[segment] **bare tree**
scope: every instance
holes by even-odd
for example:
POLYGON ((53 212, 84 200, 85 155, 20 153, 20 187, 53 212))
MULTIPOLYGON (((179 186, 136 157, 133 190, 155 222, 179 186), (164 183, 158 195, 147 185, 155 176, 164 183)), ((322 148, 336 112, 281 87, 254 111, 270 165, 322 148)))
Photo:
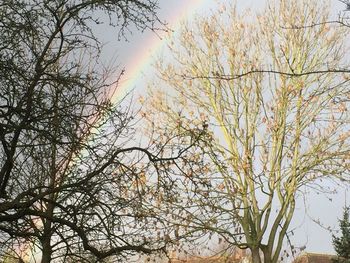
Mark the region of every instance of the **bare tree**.
POLYGON ((349 134, 349 59, 347 55, 346 40, 349 30, 329 22, 329 7, 325 2, 296 0, 269 1, 263 12, 256 15, 248 14, 239 15, 235 6, 223 6, 210 17, 198 18, 192 23, 184 25, 177 38, 170 41, 169 52, 174 58, 171 62, 161 61, 156 64, 160 78, 150 88, 152 101, 146 100, 151 127, 167 136, 163 124, 179 131, 204 123, 209 129, 208 137, 204 140, 200 151, 196 151, 189 157, 200 165, 195 169, 188 169, 187 164, 183 163, 184 176, 175 191, 179 193, 169 204, 174 212, 174 218, 166 218, 178 225, 180 233, 201 238, 202 243, 214 233, 231 245, 250 250, 254 262, 278 262, 294 213, 300 190, 305 187, 320 188, 323 180, 348 180, 350 147, 349 134))
POLYGON ((105 14, 109 19, 110 25, 117 27, 121 36, 132 27, 139 29, 153 29, 162 24, 156 16, 157 1, 147 0, 105 0, 99 1, 57 0, 9 1, 5 0, 0 3, 0 157, 0 255, 3 261, 14 259, 25 261, 27 257, 37 257, 43 262, 95 262, 110 258, 117 260, 137 254, 163 250, 169 239, 165 238, 168 231, 150 206, 156 186, 146 183, 149 177, 155 178, 163 162, 172 162, 181 156, 184 149, 180 144, 165 153, 166 145, 161 148, 148 144, 143 147, 134 139, 136 121, 131 110, 112 105, 110 97, 118 81, 110 81, 110 71, 98 65, 101 46, 93 31, 93 24, 100 23, 98 15, 105 14))

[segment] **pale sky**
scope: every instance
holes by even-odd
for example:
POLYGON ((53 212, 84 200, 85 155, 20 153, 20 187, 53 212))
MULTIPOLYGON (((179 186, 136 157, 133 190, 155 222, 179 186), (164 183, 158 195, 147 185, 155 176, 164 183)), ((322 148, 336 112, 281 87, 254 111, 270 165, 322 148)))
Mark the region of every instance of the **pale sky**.
MULTIPOLYGON (((309 252, 328 253, 334 253, 331 240, 331 233, 312 221, 319 220, 325 227, 338 228, 338 220, 342 215, 342 208, 345 203, 345 188, 339 186, 335 186, 339 192, 337 195, 330 195, 331 201, 322 194, 312 193, 308 194, 306 202, 307 208, 304 208, 303 200, 300 198, 291 229, 295 227, 295 235, 291 237, 292 243, 297 247, 307 246, 305 251, 309 252)), ((154 57, 157 53, 146 43, 154 43, 160 41, 154 33, 150 32, 146 32, 142 34, 139 32, 133 32, 133 35, 128 35, 129 42, 122 41, 117 42, 115 30, 108 30, 100 33, 104 42, 108 42, 106 45, 105 57, 117 59, 122 68, 125 67, 126 71, 131 70, 135 61, 140 54, 147 54, 154 57)), ((203 0, 194 11, 191 1, 198 2, 197 0, 160 0, 160 18, 166 21, 177 22, 178 15, 186 11, 189 18, 196 13, 202 14, 216 8, 218 0, 203 0), (185 10, 187 6, 192 6, 189 10, 185 10)), ((151 65, 145 65, 141 72, 134 74, 128 78, 133 78, 132 88, 141 93, 146 89, 144 78, 146 74, 151 81, 152 70, 149 69, 151 65)), ((238 0, 237 5, 239 9, 249 8, 253 10, 263 7, 265 0, 238 0)), ((336 0, 331 0, 332 8, 335 15, 345 9, 345 5, 336 0)), ((223 0, 220 2, 229 2, 229 0, 223 0)), ((350 199, 350 193, 347 198, 350 199)))

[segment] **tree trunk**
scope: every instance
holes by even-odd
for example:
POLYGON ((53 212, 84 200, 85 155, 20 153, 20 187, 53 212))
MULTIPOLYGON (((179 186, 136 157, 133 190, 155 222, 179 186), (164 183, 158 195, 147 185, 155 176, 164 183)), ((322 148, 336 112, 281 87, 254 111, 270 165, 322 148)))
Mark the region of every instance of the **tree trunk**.
POLYGON ((46 214, 48 215, 48 218, 44 219, 43 230, 43 234, 41 239, 42 251, 42 256, 41 263, 49 263, 51 262, 52 254, 52 248, 51 244, 52 234, 52 223, 50 219, 49 218, 54 215, 53 214, 54 206, 50 203, 48 203, 47 206, 46 214))
POLYGON ((264 257, 264 263, 272 263, 272 258, 271 251, 268 246, 262 246, 262 249, 264 257))
POLYGON ((261 259, 260 255, 259 251, 260 252, 259 248, 251 248, 252 260, 253 263, 260 263, 262 262, 261 259))
POLYGON ((49 236, 47 237, 45 237, 42 241, 42 256, 41 263, 49 263, 51 262, 52 248, 50 243, 51 239, 51 237, 49 236))

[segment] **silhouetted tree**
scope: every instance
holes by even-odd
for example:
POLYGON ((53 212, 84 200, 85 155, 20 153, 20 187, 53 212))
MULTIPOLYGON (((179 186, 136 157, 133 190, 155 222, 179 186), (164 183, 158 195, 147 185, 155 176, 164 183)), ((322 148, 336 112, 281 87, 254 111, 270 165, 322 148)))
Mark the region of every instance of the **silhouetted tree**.
POLYGON ((148 143, 143 148, 135 139, 134 112, 113 105, 110 99, 119 81, 110 79, 112 71, 100 66, 101 45, 94 34, 93 24, 99 24, 101 14, 109 19, 110 25, 118 28, 120 37, 133 28, 153 30, 155 26, 161 24, 156 14, 157 1, 147 0, 53 0, 13 1, 5 0, 0 2, 0 200, 0 260, 4 261, 14 259, 23 260, 27 257, 38 256, 42 262, 94 262, 113 257, 128 257, 138 253, 149 253, 163 249, 169 240, 167 227, 152 210, 153 195, 161 183, 160 179, 155 186, 149 178, 156 177, 163 162, 172 162, 180 157, 184 150, 179 143, 176 150, 164 152, 166 144, 159 148, 148 143))

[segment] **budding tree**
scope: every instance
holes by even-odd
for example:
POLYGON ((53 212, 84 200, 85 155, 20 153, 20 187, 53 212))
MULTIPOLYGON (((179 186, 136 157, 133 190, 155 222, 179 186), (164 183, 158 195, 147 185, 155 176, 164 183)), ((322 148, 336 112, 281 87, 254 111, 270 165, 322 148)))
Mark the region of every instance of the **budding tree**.
POLYGON ((214 233, 231 245, 251 250, 253 262, 277 262, 293 217, 301 187, 319 188, 321 180, 332 179, 348 180, 350 150, 349 127, 349 82, 350 76, 347 72, 349 59, 346 52, 346 38, 349 30, 329 22, 329 6, 325 2, 297 0, 270 1, 261 13, 240 15, 234 5, 222 7, 210 17, 202 17, 184 25, 176 38, 170 40, 168 52, 175 59, 159 61, 156 65, 159 78, 150 86, 151 94, 147 116, 154 116, 151 123, 161 134, 164 129, 163 124, 179 131, 203 123, 208 127, 208 138, 202 142, 201 150, 190 156, 202 164, 196 169, 186 169, 186 162, 183 167, 185 174, 177 188, 179 194, 171 205, 181 233, 199 234, 214 233))

